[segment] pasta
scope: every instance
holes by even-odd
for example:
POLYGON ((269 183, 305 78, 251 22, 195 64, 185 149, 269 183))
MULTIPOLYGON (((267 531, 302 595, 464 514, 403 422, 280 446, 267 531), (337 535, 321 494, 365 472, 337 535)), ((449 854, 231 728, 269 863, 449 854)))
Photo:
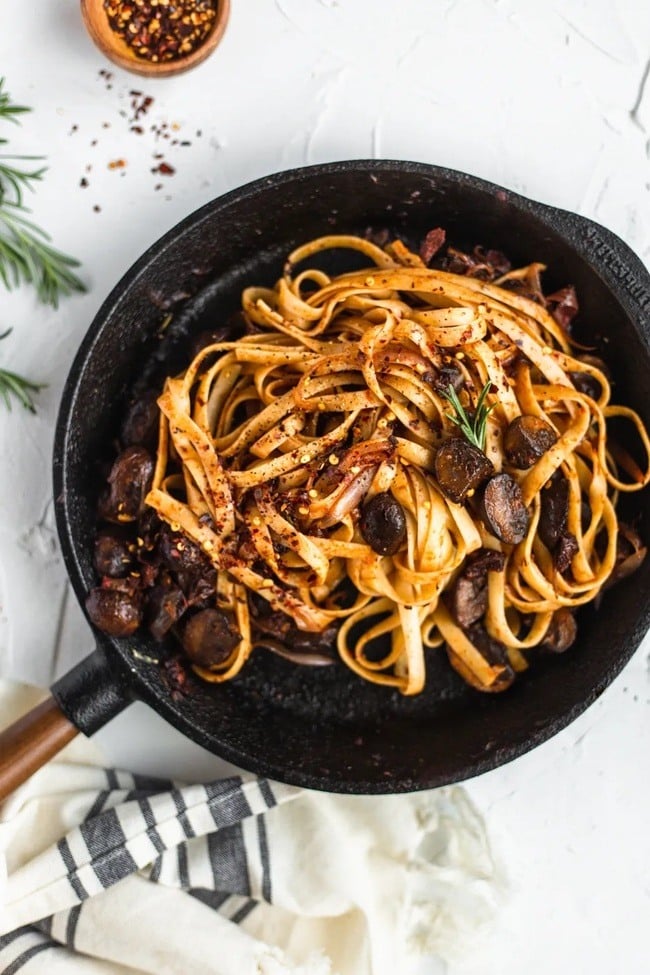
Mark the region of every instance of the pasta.
POLYGON ((398 240, 383 247, 356 236, 330 236, 311 241, 291 253, 275 288, 247 287, 241 301, 248 334, 202 348, 182 374, 168 378, 159 399, 160 429, 154 476, 146 502, 169 527, 200 548, 216 572, 215 606, 231 617, 241 638, 220 663, 192 666, 204 680, 222 683, 236 676, 260 641, 252 603, 263 600, 269 612, 286 614, 307 634, 337 626, 337 648, 342 662, 363 679, 413 695, 424 687, 428 655, 446 651, 453 666, 475 688, 501 691, 576 608, 596 599, 615 572, 619 538, 617 495, 643 488, 650 478, 650 440, 636 412, 611 403, 610 382, 600 361, 577 355, 568 335, 544 305, 516 291, 516 283, 543 270, 540 264, 508 272, 492 282, 429 267, 398 240), (356 250, 368 264, 365 269, 331 277, 309 263, 331 248, 356 250), (643 468, 607 438, 612 418, 627 420, 635 431, 645 459, 643 468), (467 430, 480 428, 471 461, 483 471, 453 488, 469 462, 467 430), (453 610, 463 585, 482 612, 453 610), (544 525, 558 495, 564 510, 555 534, 544 525))

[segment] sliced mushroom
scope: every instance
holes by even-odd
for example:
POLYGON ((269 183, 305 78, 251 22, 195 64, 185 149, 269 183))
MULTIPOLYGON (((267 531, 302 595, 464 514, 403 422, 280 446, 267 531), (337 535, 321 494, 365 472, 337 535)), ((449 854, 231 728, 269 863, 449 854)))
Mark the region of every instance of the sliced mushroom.
POLYGON ((619 531, 617 537, 617 546, 615 566, 607 582, 607 587, 629 576, 641 566, 647 554, 647 548, 637 531, 631 526, 621 521, 619 525, 619 531))
POLYGON ((129 543, 127 539, 122 538, 111 532, 101 532, 95 539, 93 564, 99 576, 107 576, 113 578, 118 578, 124 576, 132 569, 134 564, 132 555, 129 550, 129 543))
POLYGON ((436 373, 425 374, 423 378, 431 377, 431 383, 438 393, 442 394, 446 394, 450 386, 458 393, 465 385, 465 377, 460 367, 452 360, 448 360, 443 362, 436 373))
POLYGON ((506 456, 509 462, 514 466, 520 469, 528 469, 557 442, 557 435, 551 426, 539 417, 532 415, 522 415, 514 419, 509 425, 505 433, 503 443, 506 456))
POLYGON ((565 333, 569 336, 572 321, 579 310, 577 295, 574 287, 572 285, 562 288, 546 297, 545 301, 547 309, 560 326, 565 333))
POLYGON ((186 608, 187 604, 185 597, 180 588, 173 586, 156 586, 148 592, 146 607, 146 620, 149 631, 154 638, 160 642, 182 615, 186 608))
POLYGON ((146 496, 150 488, 154 471, 154 462, 149 452, 143 446, 129 446, 115 460, 108 478, 108 489, 101 499, 98 508, 99 516, 108 521, 119 523, 135 521, 144 510, 146 496))
POLYGON ((215 609, 204 609, 189 618, 183 630, 182 644, 186 653, 194 663, 204 667, 211 667, 224 663, 241 640, 241 635, 236 629, 228 616, 224 613, 215 609))
POLYGON ((463 503, 470 492, 475 491, 494 471, 493 465, 482 451, 462 438, 452 438, 441 446, 437 451, 434 462, 434 470, 439 485, 444 494, 456 503, 463 503))
POLYGON ((488 601, 487 575, 488 571, 502 571, 505 564, 505 556, 500 552, 483 548, 479 553, 475 554, 456 579, 449 593, 449 608, 460 627, 467 628, 477 622, 484 616, 487 609, 488 601))
POLYGON ((525 538, 530 521, 530 515, 525 505, 521 489, 517 483, 509 474, 501 473, 491 478, 485 487, 481 501, 481 515, 488 529, 499 539, 508 544, 517 544, 525 538))
POLYGON ((176 573, 183 572, 197 573, 209 568, 211 563, 196 543, 180 532, 174 532, 166 525, 160 530, 158 547, 160 556, 165 564, 176 573))
POLYGON ((153 448, 156 444, 158 433, 160 411, 157 402, 158 393, 154 391, 149 391, 132 402, 127 411, 121 427, 121 440, 125 447, 137 445, 153 448))
POLYGON ((393 555, 401 548, 406 536, 406 520, 403 508, 389 492, 384 492, 377 495, 361 509, 360 530, 364 539, 376 553, 383 555, 393 555))
POLYGON ((577 553, 579 549, 578 543, 575 535, 567 531, 562 534, 555 547, 553 553, 553 559, 555 567, 559 573, 564 573, 569 569, 573 558, 577 553))
POLYGON ((561 537, 566 531, 568 512, 569 484, 561 474, 556 474, 544 487, 540 493, 541 509, 537 532, 544 545, 552 552, 561 537))
POLYGON ((548 629, 545 636, 537 649, 551 653, 563 653, 574 643, 577 633, 577 624, 573 613, 568 607, 562 607, 554 612, 548 629))
POLYGON ((239 334, 243 333, 243 320, 236 320, 233 318, 232 324, 228 324, 211 330, 204 330, 192 338, 190 345, 190 357, 193 359, 206 348, 212 345, 224 342, 230 341, 239 334))
POLYGON ((142 611, 136 595, 117 589, 98 587, 91 590, 85 601, 86 611, 93 624, 106 634, 116 637, 124 637, 132 635, 138 628, 142 620, 142 611))

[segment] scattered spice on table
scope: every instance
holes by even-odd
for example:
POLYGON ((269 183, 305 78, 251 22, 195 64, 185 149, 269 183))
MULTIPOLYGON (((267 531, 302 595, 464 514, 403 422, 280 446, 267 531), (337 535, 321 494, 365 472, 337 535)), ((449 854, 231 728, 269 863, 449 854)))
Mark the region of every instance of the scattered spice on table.
POLYGON ((126 167, 126 160, 120 158, 115 160, 111 160, 108 164, 108 167, 110 170, 123 169, 126 167))
POLYGON ((215 23, 217 8, 216 0, 103 0, 110 27, 132 50, 137 57, 154 62, 167 62, 182 58, 198 48, 207 38, 215 23))

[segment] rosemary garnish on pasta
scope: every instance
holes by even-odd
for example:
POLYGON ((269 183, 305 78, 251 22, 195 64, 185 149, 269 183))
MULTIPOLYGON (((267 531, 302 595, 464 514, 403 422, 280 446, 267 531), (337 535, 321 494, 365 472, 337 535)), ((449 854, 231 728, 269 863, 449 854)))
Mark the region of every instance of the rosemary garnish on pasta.
POLYGON ((445 414, 447 418, 459 427, 468 441, 483 452, 485 447, 487 420, 490 414, 496 407, 496 403, 486 406, 485 401, 487 396, 491 389, 491 383, 487 382, 480 392, 473 415, 467 413, 451 383, 443 394, 455 410, 455 414, 445 414))

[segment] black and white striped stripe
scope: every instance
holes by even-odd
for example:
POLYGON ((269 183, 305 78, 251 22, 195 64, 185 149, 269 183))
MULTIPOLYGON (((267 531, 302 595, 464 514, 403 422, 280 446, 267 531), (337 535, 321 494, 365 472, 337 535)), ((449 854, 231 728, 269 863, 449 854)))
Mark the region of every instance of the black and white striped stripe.
POLYGON ((59 910, 53 915, 0 938, 0 975, 14 975, 34 957, 49 950, 75 950, 85 902, 138 871, 152 882, 181 889, 233 923, 242 924, 262 899, 271 903, 273 868, 266 815, 280 802, 292 798, 298 791, 260 779, 233 777, 208 784, 180 788, 169 782, 107 769, 96 778, 97 792, 90 795, 84 820, 59 841, 52 854, 50 885, 59 910))

